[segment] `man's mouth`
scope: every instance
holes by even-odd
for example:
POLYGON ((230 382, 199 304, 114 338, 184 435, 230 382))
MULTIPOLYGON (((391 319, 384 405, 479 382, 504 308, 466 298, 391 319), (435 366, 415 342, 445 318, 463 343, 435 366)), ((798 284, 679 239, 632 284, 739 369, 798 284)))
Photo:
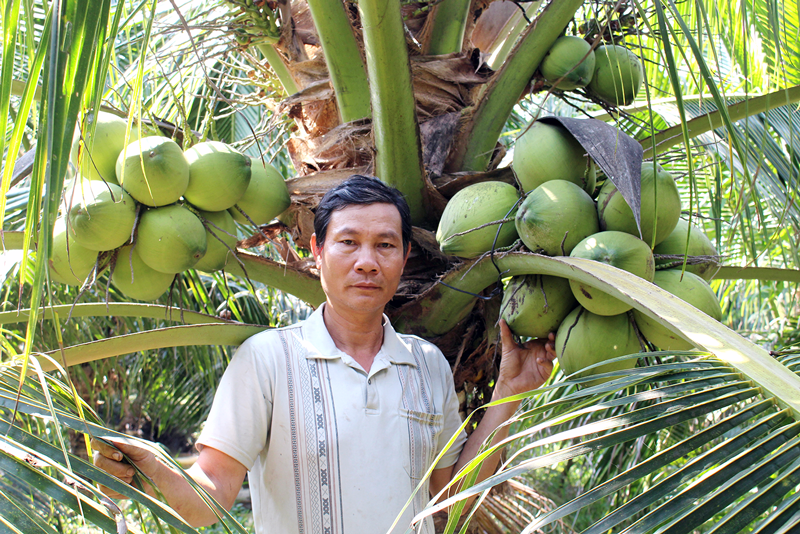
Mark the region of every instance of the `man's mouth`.
POLYGON ((380 289, 380 286, 375 284, 362 283, 360 284, 354 284, 354 287, 361 289, 365 289, 369 290, 374 289, 380 289))

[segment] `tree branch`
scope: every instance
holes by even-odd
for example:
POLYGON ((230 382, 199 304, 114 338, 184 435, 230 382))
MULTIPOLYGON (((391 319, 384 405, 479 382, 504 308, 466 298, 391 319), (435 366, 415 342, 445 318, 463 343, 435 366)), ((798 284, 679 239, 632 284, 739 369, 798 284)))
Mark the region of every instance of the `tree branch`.
POLYGON ((533 24, 529 25, 508 59, 487 86, 480 100, 471 114, 464 115, 466 121, 454 146, 454 156, 449 168, 454 171, 484 171, 488 166, 495 147, 504 126, 514 107, 524 92, 525 88, 547 52, 572 18, 579 7, 583 4, 583 0, 559 0, 551 2, 533 24))
POLYGON ((350 21, 341 0, 308 0, 308 4, 323 49, 330 78, 335 92, 341 120, 347 122, 367 118, 371 115, 367 75, 350 21))
POLYGON ((373 132, 376 150, 375 165, 377 176, 384 182, 397 188, 404 194, 411 209, 412 221, 419 226, 426 218, 426 188, 415 102, 401 10, 400 0, 362 0, 358 3, 363 29, 373 115, 373 132))

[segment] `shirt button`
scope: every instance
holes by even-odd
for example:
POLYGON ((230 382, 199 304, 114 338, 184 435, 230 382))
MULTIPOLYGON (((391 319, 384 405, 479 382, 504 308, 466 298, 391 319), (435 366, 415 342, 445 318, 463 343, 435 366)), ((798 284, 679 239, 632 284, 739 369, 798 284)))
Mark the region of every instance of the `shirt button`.
POLYGON ((371 379, 368 379, 368 384, 371 385, 371 379))

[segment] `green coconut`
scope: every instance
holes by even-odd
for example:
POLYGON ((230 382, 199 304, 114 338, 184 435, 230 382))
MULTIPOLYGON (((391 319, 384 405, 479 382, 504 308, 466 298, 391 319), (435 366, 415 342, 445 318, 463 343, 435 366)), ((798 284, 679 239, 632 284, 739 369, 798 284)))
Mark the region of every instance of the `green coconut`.
POLYGON ((115 184, 83 179, 66 192, 66 201, 68 206, 69 232, 70 238, 87 249, 98 251, 104 251, 116 249, 130 240, 136 216, 136 202, 121 187, 115 184))
POLYGON ((193 213, 181 205, 170 205, 165 207, 149 209, 142 214, 139 224, 136 250, 143 261, 150 267, 160 272, 175 274, 191 268, 203 257, 207 249, 206 231, 200 219, 193 213))
POLYGON ((148 266, 140 257, 135 248, 131 250, 132 246, 125 246, 118 251, 115 265, 111 280, 115 287, 124 295, 130 298, 147 301, 156 300, 170 288, 175 275, 156 271, 148 266))
POLYGON ((544 183, 528 194, 520 206, 516 216, 515 223, 519 236, 527 247, 533 251, 541 250, 548 255, 568 255, 579 241, 600 231, 594 201, 582 188, 572 182, 561 180, 552 180, 544 183))
POLYGON ((694 257, 706 257, 704 262, 686 265, 686 271, 694 273, 707 281, 711 280, 719 268, 719 257, 716 249, 711 242, 700 229, 694 226, 689 229, 689 222, 680 219, 671 234, 653 249, 655 255, 671 255, 676 257, 670 259, 666 258, 656 260, 657 266, 671 265, 677 268, 682 266, 685 256, 688 255, 690 260, 694 257), (688 236, 688 249, 687 246, 687 234, 688 236))
POLYGON ((236 225, 229 211, 219 212, 200 212, 201 217, 205 220, 206 228, 207 250, 204 256, 194 265, 195 269, 207 272, 216 271, 222 269, 231 261, 235 261, 232 257, 231 250, 235 250, 237 239, 237 232, 236 225))
MULTIPOLYGON (((700 277, 690 272, 683 273, 679 270, 662 270, 656 272, 653 280, 654 284, 705 313, 718 321, 722 320, 722 312, 718 298, 707 282, 700 277)), ((663 350, 691 350, 694 346, 658 322, 637 310, 633 310, 636 323, 644 337, 656 346, 663 350)))
POLYGON ((436 235, 441 251, 445 254, 466 258, 476 257, 490 250, 497 235, 495 249, 511 245, 518 238, 515 226, 511 221, 501 224, 489 224, 493 222, 514 217, 516 213, 515 205, 519 198, 517 189, 511 185, 503 182, 489 181, 467 186, 454 195, 447 204, 440 220, 436 235), (456 235, 487 224, 489 226, 461 235, 456 235))
POLYGON ((251 180, 242 198, 229 211, 235 221, 244 224, 251 224, 248 218, 256 225, 266 224, 286 210, 292 202, 284 179, 280 172, 271 165, 262 163, 259 158, 251 158, 251 180), (240 212, 247 213, 246 217, 240 212))
MULTIPOLYGON (((641 236, 644 241, 654 246, 666 239, 674 229, 681 216, 681 201, 678 189, 671 174, 663 170, 661 166, 652 162, 643 162, 641 172, 641 236)), ((611 180, 606 180, 601 188, 597 198, 597 210, 601 229, 620 231, 639 237, 639 232, 631 208, 611 180)))
POLYGON ((602 100, 614 106, 630 105, 634 100, 641 86, 643 78, 643 68, 639 57, 629 49, 619 45, 605 45, 598 47, 595 51, 595 70, 588 87, 589 91, 602 100))
POLYGON ((585 87, 590 81, 593 75, 595 67, 595 54, 588 42, 578 36, 563 36, 556 40, 540 64, 540 71, 545 80, 556 89, 565 91, 585 87))
MULTIPOLYGON (((556 335, 555 350, 561 369, 565 375, 572 375, 590 366, 618 357, 640 352, 641 348, 635 329, 627 314, 607 316, 596 315, 581 307, 577 307, 563 320, 556 335)), ((582 372, 573 378, 578 378, 634 368, 637 362, 637 358, 631 358, 606 364, 582 372)), ((589 386, 600 384, 613 378, 610 377, 589 382, 589 386)))
POLYGON ((238 202, 245 194, 251 179, 251 159, 230 146, 220 142, 208 141, 196 145, 186 151, 185 156, 189 165, 190 173, 189 184, 183 196, 186 200, 201 210, 214 212, 226 210, 238 202))
MULTIPOLYGON (((84 141, 81 140, 81 135, 77 132, 73 141, 70 159, 81 175, 88 179, 117 183, 116 170, 116 162, 119 154, 125 146, 127 125, 127 121, 115 115, 102 111, 97 114, 87 114, 86 129, 83 133, 84 141), (89 137, 91 123, 96 123, 93 137, 89 137)), ((129 143, 138 138, 138 130, 134 127, 129 131, 128 138, 129 143)))
POLYGON ((116 173, 122 187, 137 201, 151 207, 164 206, 176 202, 185 192, 189 182, 189 166, 179 145, 169 138, 158 136, 149 136, 131 143, 120 154, 116 163, 116 173))
POLYGON ((537 121, 525 131, 516 141, 514 148, 512 167, 524 192, 530 192, 548 180, 564 180, 572 182, 584 189, 590 195, 594 194, 596 175, 595 166, 580 143, 562 126, 537 121))
POLYGON ((81 246, 68 236, 65 219, 59 217, 54 224, 52 248, 48 263, 50 279, 58 283, 74 286, 81 286, 96 264, 98 252, 81 246))
POLYGON ((555 332, 565 317, 577 304, 571 291, 568 280, 564 278, 542 275, 515 276, 510 280, 503 294, 503 299, 501 307, 501 316, 508 324, 512 331, 518 335, 537 338, 547 337, 550 332, 555 332))
MULTIPOLYGON (((592 260, 608 264, 631 273, 650 282, 653 278, 655 270, 652 252, 645 242, 625 232, 611 231, 604 231, 585 238, 574 248, 570 256, 592 260)), ((570 285, 575 296, 579 303, 592 313, 605 316, 617 315, 630 310, 632 306, 595 288, 581 282, 570 280, 570 285)))

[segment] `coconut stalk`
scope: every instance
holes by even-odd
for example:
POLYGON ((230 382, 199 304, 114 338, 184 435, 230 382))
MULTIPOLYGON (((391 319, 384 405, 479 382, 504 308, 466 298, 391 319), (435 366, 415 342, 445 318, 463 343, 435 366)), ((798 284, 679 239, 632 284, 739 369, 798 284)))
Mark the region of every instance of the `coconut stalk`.
MULTIPOLYGON (((250 337, 267 329, 267 326, 237 323, 233 324, 214 324, 196 324, 175 326, 117 336, 50 351, 46 353, 56 361, 69 366, 127 354, 170 347, 207 345, 212 346, 238 346, 250 337)), ((56 366, 48 360, 42 359, 40 363, 43 370, 47 372, 55 370, 56 366)))
POLYGON ((471 115, 466 115, 466 120, 454 147, 454 157, 450 166, 452 170, 469 171, 482 171, 487 169, 496 145, 504 126, 514 107, 522 95, 531 78, 549 49, 564 30, 579 7, 583 4, 583 0, 560 0, 551 2, 540 16, 528 27, 503 66, 487 85, 481 98, 471 115))
MULTIPOLYGON (((457 288, 473 292, 479 292, 498 280, 498 267, 503 277, 533 274, 558 276, 578 281, 596 288, 631 305, 694 345, 713 354, 719 359, 736 368, 770 395, 778 399, 782 407, 792 410, 795 418, 800 417, 800 378, 774 359, 766 350, 751 342, 677 297, 630 273, 596 261, 567 257, 551 257, 528 253, 510 253, 501 258, 495 255, 496 268, 487 257, 448 274, 443 281, 457 288)), ((405 328, 431 336, 449 331, 458 321, 459 312, 473 303, 475 297, 438 285, 425 295, 428 305, 421 311, 410 307, 399 319, 405 328)))
POLYGON ((800 270, 794 269, 786 269, 762 267, 746 267, 722 266, 714 275, 713 279, 742 280, 779 281, 800 284, 800 270))
POLYGON ((331 82, 335 91, 340 117, 343 122, 349 122, 370 117, 370 97, 368 80, 357 42, 347 14, 341 0, 308 0, 307 2, 322 46, 331 82))
POLYGON ((425 54, 434 55, 440 55, 456 53, 461 51, 470 10, 471 0, 444 0, 434 7, 434 12, 428 15, 433 17, 433 22, 430 40, 425 54))
POLYGON ((238 250, 237 255, 242 264, 237 261, 230 261, 225 269, 228 273, 262 283, 275 289, 289 293, 316 307, 326 300, 319 278, 305 272, 294 269, 286 265, 258 255, 238 250))
MULTIPOLYGON (((81 303, 73 305, 67 304, 40 308, 38 312, 42 320, 51 320, 55 317, 65 318, 70 317, 139 317, 165 320, 179 322, 184 324, 231 323, 231 322, 212 315, 159 304, 129 303, 111 303, 97 302, 95 303, 81 303)), ((23 309, 0 313, 0 324, 13 324, 27 321, 30 314, 30 309, 23 309)))
MULTIPOLYGON (((750 97, 741 102, 727 106, 727 113, 732 123, 750 116, 766 112, 779 107, 797 103, 800 99, 800 84, 789 88, 782 89, 757 97, 750 97)), ((673 146, 683 141, 681 134, 684 125, 678 124, 641 141, 644 148, 643 159, 649 159, 653 157, 653 148, 655 145, 655 154, 660 154, 668 150, 673 146)), ((719 109, 688 120, 685 125, 689 137, 694 138, 702 134, 724 126, 725 122, 723 115, 719 109)))
POLYGON ((282 57, 274 45, 268 44, 258 44, 257 47, 272 69, 287 95, 291 95, 297 93, 300 89, 290 71, 284 62, 282 57))
POLYGON ((376 152, 375 159, 376 174, 382 181, 400 190, 404 195, 410 207, 412 220, 418 226, 426 219, 425 182, 419 131, 408 56, 401 10, 400 0, 360 0, 358 5, 363 31, 373 117, 372 121, 376 152))
MULTIPOLYGON (((579 258, 561 257, 557 258, 528 253, 512 253, 496 259, 497 269, 488 256, 448 274, 445 279, 455 287, 477 292, 498 280, 498 267, 506 277, 528 274, 544 274, 569 278, 588 284, 630 304, 683 338, 737 369, 765 391, 766 395, 775 397, 781 406, 791 410, 795 418, 800 417, 800 378, 770 356, 768 352, 675 296, 627 272, 602 263, 579 258)), ((266 327, 262 326, 218 323, 177 326, 114 337, 49 352, 57 361, 62 354, 69 365, 135 352, 175 346, 237 344, 266 327)), ((412 305, 394 321, 397 327, 426 333, 429 337, 437 331, 446 332, 455 325, 458 312, 469 306, 475 297, 438 285, 425 295, 422 311, 412 305)))

